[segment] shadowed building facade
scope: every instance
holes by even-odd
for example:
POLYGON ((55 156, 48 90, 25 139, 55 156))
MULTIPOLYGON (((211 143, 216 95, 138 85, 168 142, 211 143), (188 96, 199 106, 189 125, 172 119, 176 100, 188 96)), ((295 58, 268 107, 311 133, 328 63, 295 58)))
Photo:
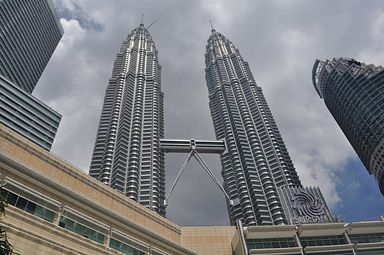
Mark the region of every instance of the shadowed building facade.
POLYGON ((10 0, 1 0, 0 5, 0 74, 28 93, 31 94, 63 34, 63 29, 61 25, 55 8, 51 0, 41 0, 37 1, 21 0, 16 1, 10 0))
POLYGON ((114 63, 112 76, 107 87, 89 173, 93 177, 161 215, 165 215, 165 207, 163 203, 165 196, 164 161, 164 154, 160 149, 160 140, 164 135, 163 104, 163 94, 161 90, 161 68, 158 62, 158 56, 154 41, 145 26, 142 24, 131 32, 123 43, 114 63))
POLYGON ((312 76, 313 85, 334 118, 371 175, 374 175, 379 184, 380 190, 384 195, 384 86, 384 70, 383 66, 367 65, 353 59, 343 58, 324 61, 320 60, 316 60, 313 67, 312 76))
POLYGON ((48 150, 50 149, 53 142, 61 119, 61 115, 30 94, 26 92, 11 82, 0 75, 0 122, 8 127, 21 134, 40 146, 48 150))
POLYGON ((229 196, 235 202, 233 206, 227 201, 228 208, 231 224, 235 224, 236 220, 241 220, 244 225, 271 225, 288 223, 285 215, 281 201, 278 194, 278 189, 284 187, 301 187, 301 183, 283 141, 264 96, 261 87, 256 84, 249 67, 231 41, 213 29, 206 48, 205 60, 206 66, 206 80, 208 88, 211 114, 217 139, 225 141, 227 149, 221 156, 222 174, 224 181, 224 187, 229 196))
POLYGON ((61 38, 63 34, 63 30, 56 11, 51 0, 41 0, 37 1, 21 0, 16 1, 12 0, 2 0, 0 3, 0 122, 21 134, 40 146, 48 150, 51 148, 57 130, 61 119, 61 115, 31 95, 39 79, 61 38))

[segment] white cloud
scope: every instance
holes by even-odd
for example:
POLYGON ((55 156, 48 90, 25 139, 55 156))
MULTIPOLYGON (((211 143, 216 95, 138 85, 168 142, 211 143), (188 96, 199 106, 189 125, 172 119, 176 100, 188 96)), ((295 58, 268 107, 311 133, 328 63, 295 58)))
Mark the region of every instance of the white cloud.
POLYGON ((65 55, 71 52, 73 52, 74 48, 73 47, 81 40, 86 36, 86 31, 80 27, 79 22, 76 20, 67 20, 62 18, 60 21, 62 25, 65 32, 63 37, 60 42, 55 52, 56 58, 61 58, 65 57, 65 55))
POLYGON ((359 54, 359 58, 360 58, 365 62, 369 64, 370 63, 374 63, 378 65, 384 65, 384 44, 383 46, 384 36, 383 32, 384 30, 384 10, 382 9, 378 11, 377 11, 374 16, 376 19, 374 20, 369 28, 370 35, 372 39, 372 44, 368 48, 364 50, 359 54))

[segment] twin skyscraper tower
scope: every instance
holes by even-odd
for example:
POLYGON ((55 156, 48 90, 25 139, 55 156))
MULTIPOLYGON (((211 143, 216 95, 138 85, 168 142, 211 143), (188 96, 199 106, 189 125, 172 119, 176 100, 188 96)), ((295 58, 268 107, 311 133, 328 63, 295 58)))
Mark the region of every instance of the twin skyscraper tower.
MULTIPOLYGON (((206 80, 209 94, 209 104, 217 140, 225 141, 225 149, 221 154, 222 175, 231 225, 240 220, 245 226, 327 222, 338 221, 331 214, 318 188, 303 188, 261 89, 256 83, 249 67, 231 41, 213 29, 206 46, 205 63, 206 80)), ((165 186, 164 151, 160 145, 164 135, 163 93, 161 89, 161 69, 154 41, 144 25, 140 25, 132 31, 122 45, 115 61, 111 78, 107 87, 89 173, 93 177, 165 217, 165 186)))

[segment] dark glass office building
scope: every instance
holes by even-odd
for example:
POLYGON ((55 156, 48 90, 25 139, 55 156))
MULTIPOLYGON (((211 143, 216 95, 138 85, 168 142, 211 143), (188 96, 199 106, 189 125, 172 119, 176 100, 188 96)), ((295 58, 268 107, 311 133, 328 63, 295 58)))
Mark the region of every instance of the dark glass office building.
POLYGON ((61 115, 31 95, 43 71, 60 40, 63 34, 63 29, 61 25, 54 6, 51 0, 0 0, 0 122, 29 139, 35 143, 48 150, 51 148, 58 127, 61 119, 61 115))
POLYGON ((39 0, 35 1, 27 0, 2 0, 0 3, 0 75, 4 77, 28 93, 32 93, 39 79, 63 34, 63 29, 61 25, 55 8, 51 0, 39 0))
POLYGON ((319 95, 324 101, 327 107, 362 161, 370 174, 375 176, 379 184, 380 190, 384 195, 384 69, 382 66, 368 65, 352 59, 343 58, 328 60, 316 60, 313 67, 312 76, 313 85, 319 95))
POLYGON ((206 69, 206 80, 208 88, 211 114, 217 139, 226 141, 227 150, 221 155, 222 173, 224 181, 224 187, 229 196, 235 203, 231 205, 228 201, 228 208, 231 224, 235 224, 236 220, 241 220, 244 225, 264 225, 287 224, 287 219, 277 190, 284 187, 301 187, 301 183, 262 91, 261 87, 256 84, 248 64, 242 57, 238 49, 223 35, 213 30, 208 40, 205 57, 206 69))
POLYGON ((42 147, 48 150, 50 149, 53 142, 61 119, 61 115, 30 94, 24 91, 13 83, 1 76, 0 77, 0 122, 15 131, 21 134, 42 147))
POLYGON ((165 207, 163 203, 165 198, 164 153, 160 149, 160 138, 164 138, 163 95, 161 88, 161 68, 158 62, 158 53, 153 40, 147 29, 142 24, 131 32, 123 43, 114 63, 112 74, 106 92, 89 173, 93 177, 161 215, 165 215, 165 207))

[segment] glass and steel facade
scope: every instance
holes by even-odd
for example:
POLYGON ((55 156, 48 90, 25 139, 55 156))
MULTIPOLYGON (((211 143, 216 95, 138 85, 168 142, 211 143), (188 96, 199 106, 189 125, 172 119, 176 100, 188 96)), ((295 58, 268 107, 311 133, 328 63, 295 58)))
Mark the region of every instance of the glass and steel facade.
POLYGON ((2 0, 0 3, 0 123, 5 125, 28 138, 48 151, 51 147, 62 116, 50 108, 31 95, 43 71, 61 38, 63 34, 63 29, 61 25, 55 9, 51 0, 41 0, 37 1, 21 0, 2 0))
POLYGON ((383 66, 367 65, 353 59, 343 58, 324 61, 316 60, 313 68, 312 75, 313 84, 321 99, 323 99, 327 107, 362 161, 370 174, 375 176, 379 184, 380 190, 384 195, 384 86, 384 70, 383 66))
POLYGON ((23 0, 2 0, 0 3, 0 76, 3 76, 28 93, 32 93, 40 77, 63 34, 63 29, 61 25, 55 9, 51 0, 41 0, 37 1, 23 0))
POLYGON ((0 76, 0 122, 13 130, 26 137, 35 143, 48 150, 51 148, 53 142, 61 119, 61 115, 43 103, 8 80, 0 76))
POLYGON ((278 193, 278 187, 301 187, 301 183, 283 141, 264 96, 261 87, 257 85, 250 70, 248 63, 244 61, 239 51, 229 39, 212 29, 212 33, 208 40, 205 57, 206 69, 206 80, 208 88, 211 114, 217 139, 225 141, 227 149, 221 156, 222 174, 224 181, 224 187, 230 198, 236 202, 233 206, 227 201, 228 208, 231 224, 235 224, 236 220, 241 220, 244 225, 262 225, 283 224, 287 222, 278 193))
POLYGON ((286 254, 297 255, 301 254, 322 255, 331 255, 338 254, 342 255, 369 254, 384 254, 383 229, 384 223, 381 219, 380 221, 375 221, 355 222, 346 224, 342 223, 301 224, 297 225, 261 226, 251 226, 244 228, 242 233, 244 237, 243 245, 246 252, 235 252, 235 254, 286 254))
POLYGON ((161 90, 161 68, 158 62, 158 54, 153 39, 142 23, 138 28, 134 29, 123 43, 115 61, 111 78, 107 87, 89 173, 93 177, 145 206, 165 216, 165 208, 163 201, 165 197, 164 154, 160 149, 160 138, 164 138, 163 101, 163 94, 161 90))

